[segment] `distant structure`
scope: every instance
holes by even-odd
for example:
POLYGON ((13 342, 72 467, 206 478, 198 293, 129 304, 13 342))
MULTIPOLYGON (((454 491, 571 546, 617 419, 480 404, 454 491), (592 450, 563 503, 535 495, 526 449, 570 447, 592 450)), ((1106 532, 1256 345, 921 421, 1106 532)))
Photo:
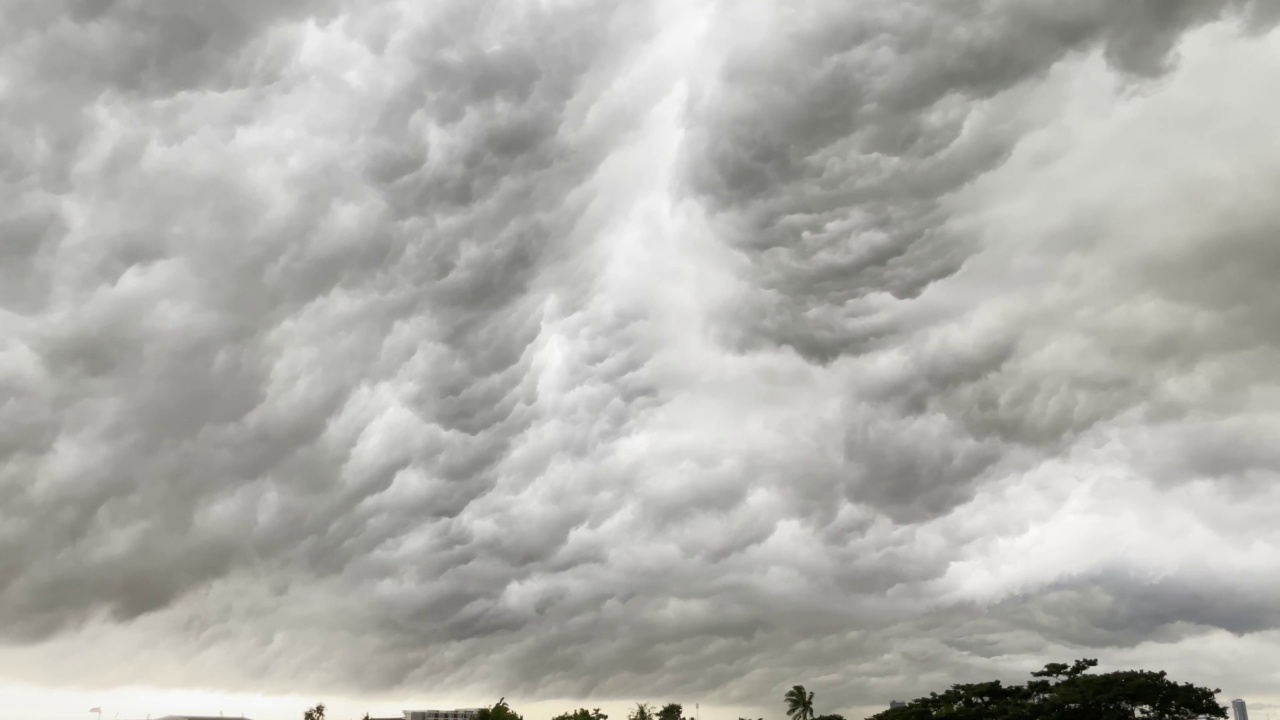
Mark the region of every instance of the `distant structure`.
POLYGON ((220 716, 216 717, 210 716, 184 715, 170 715, 158 719, 161 720, 249 720, 248 718, 240 717, 224 717, 220 716))
POLYGON ((1248 715, 1245 701, 1242 699, 1236 699, 1232 701, 1232 708, 1234 716, 1234 720, 1248 720, 1248 715))
POLYGON ((450 710, 403 710, 403 720, 473 720, 482 708, 466 708, 450 710))
POLYGON ((906 707, 907 703, 895 700, 892 700, 889 705, 890 709, 901 707, 906 707))
POLYGON ((209 715, 166 715, 159 720, 248 720, 248 717, 226 717, 220 716, 216 717, 209 715))

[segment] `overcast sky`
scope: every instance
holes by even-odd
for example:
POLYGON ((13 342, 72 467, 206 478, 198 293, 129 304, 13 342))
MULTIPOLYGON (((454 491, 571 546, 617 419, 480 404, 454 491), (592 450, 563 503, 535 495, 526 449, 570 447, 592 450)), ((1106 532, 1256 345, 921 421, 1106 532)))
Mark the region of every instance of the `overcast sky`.
POLYGON ((509 0, 3 0, 0 4, 0 693, 14 717, 81 717, 90 702, 127 714, 255 709, 260 720, 295 719, 307 699, 336 700, 343 711, 510 700, 533 720, 576 706, 677 699, 715 719, 783 715, 782 692, 800 682, 816 692, 819 711, 862 715, 958 681, 1022 677, 1047 662, 1097 656, 1104 668, 1147 667, 1249 699, 1256 715, 1280 699, 1280 117, 1278 5, 1267 0, 509 0))

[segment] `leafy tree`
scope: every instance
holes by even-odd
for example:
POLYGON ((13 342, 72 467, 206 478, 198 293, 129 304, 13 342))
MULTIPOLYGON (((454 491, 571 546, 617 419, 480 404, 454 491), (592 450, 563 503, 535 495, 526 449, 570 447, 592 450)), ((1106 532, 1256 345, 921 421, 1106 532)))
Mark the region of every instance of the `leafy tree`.
POLYGON ((1092 675, 1087 672, 1098 664, 1096 660, 1084 659, 1071 664, 1053 663, 1032 674, 1035 679, 1024 685, 1004 685, 998 681, 956 685, 940 694, 936 693, 875 715, 871 720, 1065 720, 1199 720, 1205 718, 1227 718, 1227 711, 1213 699, 1219 691, 1169 681, 1164 672, 1123 671, 1092 675))
POLYGON ((325 707, 323 703, 317 703, 315 706, 304 711, 304 716, 303 720, 325 720, 325 707))
POLYGON ((608 720, 608 716, 602 712, 599 708, 588 710, 585 708, 580 708, 576 710, 556 716, 551 720, 608 720))
POLYGON ((661 709, 656 712, 656 720, 684 720, 682 703, 667 703, 661 709))
POLYGON ((628 720, 655 720, 655 715, 649 703, 636 703, 636 708, 628 715, 628 720))
POLYGON ((815 716, 814 720, 846 720, 844 716, 840 714, 826 714, 822 715, 815 716))
POLYGON ((522 716, 513 711, 506 702, 504 697, 492 706, 487 708, 482 708, 478 711, 476 716, 477 720, 523 720, 522 716))
POLYGON ((815 716, 813 703, 814 693, 806 690, 802 685, 795 685, 785 694, 784 699, 787 705, 787 715, 794 720, 814 720, 815 716))

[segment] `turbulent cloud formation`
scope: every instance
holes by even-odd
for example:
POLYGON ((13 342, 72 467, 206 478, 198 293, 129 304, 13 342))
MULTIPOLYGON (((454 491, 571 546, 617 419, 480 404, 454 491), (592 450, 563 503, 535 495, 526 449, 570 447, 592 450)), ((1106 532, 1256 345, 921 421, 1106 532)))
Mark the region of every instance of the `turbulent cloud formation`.
POLYGON ((336 686, 369 693, 429 685, 532 698, 702 698, 702 702, 772 707, 787 685, 805 681, 831 710, 875 707, 943 684, 1085 655, 1200 671, 1187 647, 1218 661, 1199 681, 1263 692, 1252 658, 1280 658, 1280 535, 1274 529, 1280 412, 1276 103, 1267 83, 1280 69, 1273 3, 1200 1, 728 2, 242 0, 215 3, 19 0, 0 11, 0 666, 9 680, 111 685, 138 681, 272 691, 336 686), (65 653, 85 642, 121 658, 108 666, 65 653))

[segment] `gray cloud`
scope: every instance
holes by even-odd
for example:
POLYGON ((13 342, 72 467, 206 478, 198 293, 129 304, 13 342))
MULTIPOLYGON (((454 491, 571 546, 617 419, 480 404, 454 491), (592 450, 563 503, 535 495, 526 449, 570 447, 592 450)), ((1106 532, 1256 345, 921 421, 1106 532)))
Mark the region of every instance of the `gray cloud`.
MULTIPOLYGON (((760 36, 727 53, 719 81, 695 101, 694 117, 700 120, 688 161, 692 186, 711 204, 730 239, 748 259, 759 290, 740 304, 743 348, 782 344, 817 363, 875 354, 921 333, 920 317, 904 304, 975 263, 982 241, 954 227, 947 199, 1007 160, 1024 135, 1026 93, 1059 62, 1098 47, 1111 68, 1134 81, 1169 69, 1171 50, 1183 32, 1221 14, 1221 3, 1078 4, 1068 9, 1048 5, 868 6, 810 13, 777 13, 760 36)), ((1090 351, 1111 354, 1117 366, 1050 378, 1026 368, 1040 359, 1073 308, 1054 308, 1035 325, 988 325, 985 333, 950 332, 896 358, 918 366, 891 381, 859 386, 846 441, 853 496, 882 506, 903 520, 947 511, 971 496, 973 483, 1019 447, 1062 449, 1083 431, 1149 401, 1160 377, 1136 377, 1123 363, 1199 363, 1202 344, 1181 327, 1162 338, 1149 337, 1155 327, 1095 335, 1102 328, 1088 327, 1075 339, 1090 351), (1167 356, 1178 341, 1191 351, 1167 356)), ((1132 269, 1178 292, 1235 292, 1238 308, 1270 307, 1255 291, 1266 283, 1227 283, 1203 272, 1207 264, 1240 262, 1265 273, 1250 254, 1225 257, 1208 241, 1173 257, 1156 248, 1132 269), (1196 279, 1186 283, 1168 263, 1184 263, 1196 279)), ((1007 266, 981 281, 1007 283, 1007 266)), ((1253 22, 1264 23, 1264 8, 1247 5, 1253 22)), ((1136 293, 1128 287, 1108 287, 1124 297, 1136 293)), ((1103 242, 1085 235, 1065 242, 1103 242)))
POLYGON ((279 692, 328 688, 380 693, 433 685, 521 697, 698 697, 724 704, 771 705, 785 686, 808 681, 833 709, 878 706, 884 698, 1088 652, 1188 643, 1218 631, 1259 637, 1277 629, 1270 583, 1250 580, 1229 600, 1212 588, 1274 567, 1275 534, 1257 534, 1274 480, 1274 217, 1270 109, 1227 62, 1266 68, 1270 5, 1209 3, 723 4, 697 10, 672 3, 446 3, 238 2, 181 8, 126 2, 15 3, 0 24, 0 426, 0 675, 12 681, 189 684, 279 692), (90 642, 123 658, 108 668, 65 657, 68 644, 90 642))

